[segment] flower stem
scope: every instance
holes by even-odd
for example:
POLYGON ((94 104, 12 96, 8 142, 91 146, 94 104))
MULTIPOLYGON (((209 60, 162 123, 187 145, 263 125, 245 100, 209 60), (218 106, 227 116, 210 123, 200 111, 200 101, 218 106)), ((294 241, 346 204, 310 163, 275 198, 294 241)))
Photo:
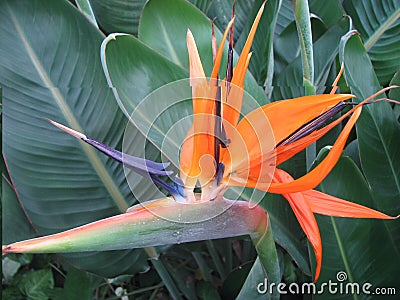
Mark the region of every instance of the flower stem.
MULTIPOLYGON (((259 226, 259 233, 263 233, 257 237, 252 237, 252 238, 260 260, 264 269, 264 273, 265 273, 268 279, 269 284, 274 283, 276 287, 281 281, 281 272, 280 270, 278 256, 273 235, 269 220, 266 225, 263 229, 259 226)), ((273 299, 279 299, 279 294, 272 294, 271 297, 273 299)))
MULTIPOLYGON (((305 95, 313 95, 316 93, 316 89, 314 85, 314 72, 313 51, 313 47, 311 25, 309 8, 308 4, 308 0, 296 0, 293 2, 294 8, 294 12, 296 25, 297 29, 301 48, 301 52, 303 71, 303 82, 305 89, 305 95)), ((307 169, 309 170, 316 157, 316 143, 312 143, 309 147, 306 148, 306 161, 307 169)))

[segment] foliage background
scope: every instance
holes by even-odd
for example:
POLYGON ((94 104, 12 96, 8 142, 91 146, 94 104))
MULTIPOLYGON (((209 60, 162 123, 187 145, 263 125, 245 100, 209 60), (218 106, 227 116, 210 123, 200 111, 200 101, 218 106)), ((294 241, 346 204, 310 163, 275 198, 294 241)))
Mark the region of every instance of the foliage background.
MULTIPOLYGON (((57 232, 122 212, 135 201, 126 183, 121 166, 51 127, 43 118, 50 118, 68 124, 113 147, 120 147, 127 120, 120 110, 102 69, 101 60, 106 54, 122 75, 119 82, 128 92, 127 103, 136 103, 158 86, 189 75, 185 39, 187 27, 193 32, 208 75, 212 65, 210 19, 214 19, 217 28, 222 31, 231 17, 232 1, 202 0, 188 2, 181 0, 110 0, 73 1, 55 0, 0 0, 0 7, 0 82, 4 104, 2 111, 3 152, 2 203, 3 244, 35 236, 57 232), (125 37, 113 53, 100 53, 100 45, 106 35, 114 32, 130 33, 137 38, 125 37)), ((141 299, 156 298, 221 299, 266 297, 256 293, 256 283, 263 282, 265 276, 252 267, 257 253, 248 237, 157 247, 158 261, 141 249, 64 255, 8 255, 3 258, 3 295, 5 299, 109 299, 124 295, 141 299)), ((312 83, 318 93, 328 92, 340 66, 340 61, 345 61, 345 72, 340 84, 341 92, 350 92, 362 100, 388 84, 400 84, 400 5, 399 1, 347 0, 311 1, 307 2, 311 12, 314 76, 312 83)), ((325 192, 395 215, 400 211, 400 107, 378 103, 365 108, 343 158, 319 188, 325 192)), ((323 241, 323 263, 320 283, 335 279, 338 271, 346 271, 349 282, 369 282, 375 287, 396 287, 400 293, 399 271, 400 221, 355 220, 317 216, 323 241)), ((292 1, 268 0, 254 43, 250 71, 246 80, 246 88, 261 104, 304 95, 302 60, 292 1)), ((277 195, 267 195, 262 203, 270 215, 284 283, 309 282, 313 267, 313 259, 305 237, 287 203, 277 195)), ((239 53, 262 0, 240 1, 236 5, 235 50, 239 53)), ((286 164, 285 169, 295 176, 304 174, 315 158, 312 151, 305 151, 286 164)), ((332 144, 338 133, 338 128, 316 144, 317 162, 327 151, 322 147, 332 144)), ((348 299, 349 295, 323 295, 313 297, 324 299, 348 299)), ((399 92, 393 89, 388 96, 399 101, 399 92)), ((148 155, 155 158, 159 155, 155 149, 150 149, 148 155)), ((359 295, 357 299, 370 299, 372 295, 359 295)))

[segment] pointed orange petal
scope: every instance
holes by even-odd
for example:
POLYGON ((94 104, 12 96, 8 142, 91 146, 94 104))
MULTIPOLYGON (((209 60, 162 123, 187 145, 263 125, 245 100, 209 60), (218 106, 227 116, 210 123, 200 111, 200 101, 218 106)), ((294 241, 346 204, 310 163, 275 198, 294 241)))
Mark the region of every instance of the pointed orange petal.
POLYGON ((269 192, 282 194, 283 193, 291 193, 304 191, 312 189, 316 187, 329 173, 333 168, 336 163, 340 157, 349 135, 352 129, 362 110, 362 106, 359 106, 354 112, 343 129, 329 153, 321 163, 311 171, 305 175, 289 183, 272 183, 269 189, 269 192))
MULTIPOLYGON (((224 95, 225 95, 226 102, 223 102, 224 106, 223 110, 224 110, 223 118, 227 121, 234 126, 236 126, 240 117, 240 113, 241 111, 244 91, 242 86, 238 86, 230 83, 230 87, 228 95, 226 97, 226 86, 223 86, 224 95)), ((238 76, 245 76, 248 65, 250 61, 251 53, 249 53, 246 62, 245 67, 241 70, 235 69, 233 74, 237 74, 239 72, 243 73, 238 76)))
POLYGON ((276 160, 276 164, 278 165, 294 156, 296 154, 303 150, 307 147, 313 143, 318 140, 334 127, 337 125, 350 115, 359 107, 367 103, 363 101, 363 102, 352 108, 344 114, 324 127, 320 129, 316 130, 308 135, 298 140, 285 145, 278 146, 276 150, 277 159, 276 160))
POLYGON ((226 28, 222 38, 217 52, 215 57, 213 69, 210 77, 213 79, 215 79, 217 78, 220 67, 220 65, 224 50, 225 42, 230 29, 232 26, 234 22, 234 18, 232 18, 232 19, 228 24, 226 28))
MULTIPOLYGON (((306 235, 312 246, 313 247, 316 259, 316 270, 314 280, 314 282, 318 280, 321 268, 322 258, 322 245, 321 238, 317 222, 313 213, 308 203, 304 198, 302 193, 292 193, 288 194, 282 194, 288 201, 299 223, 306 235)), ((284 183, 292 182, 293 178, 289 174, 282 170, 277 169, 275 173, 274 181, 284 183)))
POLYGON ((194 127, 193 123, 187 133, 186 138, 180 149, 180 162, 179 166, 181 171, 179 176, 182 179, 186 186, 195 188, 194 187, 196 184, 197 179, 193 175, 194 171, 192 170, 194 162, 193 160, 194 150, 194 140, 193 135, 194 131, 194 127))
MULTIPOLYGON (((354 96, 350 95, 316 95, 275 102, 256 109, 244 117, 235 128, 239 134, 233 134, 229 132, 231 155, 231 164, 227 156, 224 162, 227 166, 230 165, 232 171, 248 170, 249 174, 248 179, 259 180, 256 174, 260 174, 260 168, 263 162, 268 162, 268 164, 275 164, 275 155, 277 160, 276 165, 297 153, 319 138, 323 136, 328 130, 339 123, 340 120, 333 122, 326 127, 307 136, 291 144, 279 147, 274 151, 272 144, 277 143, 288 136, 308 121, 316 117, 338 103, 354 96), (284 114, 286 119, 291 121, 282 123, 282 114, 284 114), (246 160, 243 154, 245 150, 248 151, 246 160), (236 151, 233 149, 241 149, 236 151)), ((225 112, 229 104, 226 104, 224 110, 225 112)), ((235 91, 234 86, 231 92, 235 91)))
MULTIPOLYGON (((354 96, 350 94, 322 94, 320 95, 314 95, 301 97, 288 100, 277 101, 266 105, 261 108, 267 116, 273 128, 276 141, 278 143, 287 137, 306 123, 325 112, 337 104, 354 96), (284 115, 286 122, 282 122, 282 116, 284 115)), ((256 111, 251 113, 257 113, 256 111)))
POLYGON ((251 56, 250 50, 252 45, 255 34, 257 28, 263 12, 265 5, 265 1, 261 6, 257 14, 250 31, 245 44, 239 57, 238 62, 234 69, 232 78, 231 83, 232 88, 229 93, 228 98, 225 98, 229 105, 225 110, 223 118, 229 122, 233 125, 236 125, 239 119, 242 105, 243 92, 242 92, 244 80, 251 56))
POLYGON ((250 51, 253 40, 264 9, 265 3, 263 3, 260 8, 255 19, 251 28, 245 44, 244 45, 238 61, 234 69, 231 83, 231 87, 228 97, 223 99, 226 99, 229 104, 224 110, 223 118, 235 126, 239 119, 242 106, 243 90, 242 92, 244 80, 246 76, 247 69, 250 61, 251 55, 250 51))
POLYGON ((232 80, 232 84, 236 85, 241 86, 243 85, 244 79, 246 73, 248 61, 248 58, 255 34, 265 6, 265 1, 261 6, 257 14, 252 26, 245 44, 243 47, 242 51, 237 64, 234 70, 232 80))
POLYGON ((196 114, 200 113, 211 114, 213 109, 213 101, 208 100, 209 92, 208 83, 202 64, 197 48, 194 38, 190 30, 188 28, 187 35, 187 45, 189 58, 189 62, 190 84, 192 88, 193 108, 193 113, 196 114))
MULTIPOLYGON (((225 128, 230 141, 227 151, 223 152, 222 160, 226 166, 225 171, 231 173, 232 180, 239 182, 242 186, 248 180, 262 185, 256 187, 263 190, 267 188, 272 178, 275 166, 275 142, 273 132, 266 115, 261 112, 258 114, 250 114, 244 117, 236 128, 228 121, 224 122, 225 128)), ((230 92, 234 91, 233 87, 230 92)), ((232 182, 231 184, 237 184, 232 182)))
MULTIPOLYGON (((189 60, 190 78, 206 78, 204 70, 201 61, 197 48, 192 32, 188 29, 187 34, 187 46, 188 50, 189 60)), ((193 85, 192 81, 190 85, 193 85)))
POLYGON ((198 114, 193 116, 194 120, 193 124, 189 130, 186 138, 181 148, 180 157, 180 176, 186 187, 194 188, 198 179, 202 187, 210 182, 215 175, 214 152, 214 138, 212 133, 214 121, 213 115, 198 114))
POLYGON ((358 204, 335 197, 315 190, 309 190, 304 192, 303 193, 304 197, 308 203, 314 213, 337 217, 365 218, 386 219, 395 219, 400 216, 395 217, 389 216, 380 212, 358 204))
POLYGON ((214 168, 212 158, 214 149, 213 127, 214 121, 212 117, 214 106, 214 101, 209 97, 210 91, 208 83, 192 33, 188 29, 187 36, 187 44, 189 56, 190 78, 190 84, 192 88, 193 112, 193 125, 188 132, 187 137, 182 146, 180 159, 182 175, 185 185, 190 187, 194 187, 198 179, 202 185, 210 180, 214 173, 214 168))

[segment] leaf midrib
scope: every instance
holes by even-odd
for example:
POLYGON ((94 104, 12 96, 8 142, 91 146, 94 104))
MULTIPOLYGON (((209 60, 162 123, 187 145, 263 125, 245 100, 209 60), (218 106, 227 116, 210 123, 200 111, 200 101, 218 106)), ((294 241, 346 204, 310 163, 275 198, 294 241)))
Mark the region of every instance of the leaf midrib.
POLYGON ((365 42, 364 45, 367 51, 369 51, 376 43, 379 39, 384 33, 393 23, 397 21, 397 20, 400 16, 400 8, 399 8, 393 12, 386 20, 386 21, 381 24, 374 32, 365 42))
POLYGON ((170 39, 166 30, 166 28, 161 18, 159 18, 160 28, 161 26, 162 33, 165 38, 166 43, 165 44, 168 50, 171 55, 172 61, 176 64, 181 67, 183 67, 175 50, 170 39))
MULTIPOLYGON (((46 88, 48 88, 65 118, 69 126, 81 132, 83 131, 64 98, 57 87, 52 82, 28 41, 15 15, 10 7, 6 4, 8 10, 10 14, 13 23, 18 33, 35 68, 42 80, 46 88)), ((128 208, 128 205, 121 193, 94 150, 88 145, 81 141, 80 142, 81 147, 91 164, 113 200, 118 208, 122 212, 128 208)))

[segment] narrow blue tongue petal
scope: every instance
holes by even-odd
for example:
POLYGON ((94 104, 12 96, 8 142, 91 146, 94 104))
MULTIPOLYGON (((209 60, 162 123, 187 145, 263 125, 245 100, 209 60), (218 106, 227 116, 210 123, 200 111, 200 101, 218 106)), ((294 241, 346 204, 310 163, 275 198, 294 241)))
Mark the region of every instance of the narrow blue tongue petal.
POLYGON ((60 129, 85 142, 118 162, 123 163, 141 176, 151 179, 155 184, 169 192, 170 195, 178 202, 185 202, 185 195, 183 187, 183 183, 181 179, 175 176, 174 184, 170 184, 160 179, 158 176, 167 176, 173 174, 173 171, 164 170, 171 164, 169 162, 165 163, 160 163, 126 154, 121 152, 91 138, 88 138, 83 134, 54 121, 48 120, 51 123, 60 129))
POLYGON ((168 171, 164 170, 170 163, 159 163, 141 158, 125 154, 95 140, 87 138, 82 138, 83 141, 94 147, 108 156, 124 164, 140 175, 144 177, 148 177, 157 185, 165 190, 178 202, 185 202, 183 187, 183 182, 175 180, 173 185, 162 180, 157 176, 166 176, 171 175, 174 171, 168 171))
POLYGON ((165 176, 171 175, 174 171, 165 171, 164 169, 170 165, 170 163, 159 163, 155 162, 145 159, 125 154, 106 145, 102 143, 92 139, 88 138, 84 139, 82 137, 82 140, 105 154, 110 157, 124 164, 135 171, 143 171, 149 174, 165 176))
POLYGON ((183 189, 182 182, 178 182, 175 181, 173 185, 162 180, 157 176, 166 176, 171 175, 174 171, 168 171, 164 170, 170 163, 159 163, 134 156, 128 155, 112 148, 95 140, 87 138, 82 138, 83 141, 94 147, 108 156, 124 164, 133 170, 140 175, 144 177, 149 177, 155 184, 164 189, 178 202, 185 202, 183 189))

